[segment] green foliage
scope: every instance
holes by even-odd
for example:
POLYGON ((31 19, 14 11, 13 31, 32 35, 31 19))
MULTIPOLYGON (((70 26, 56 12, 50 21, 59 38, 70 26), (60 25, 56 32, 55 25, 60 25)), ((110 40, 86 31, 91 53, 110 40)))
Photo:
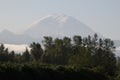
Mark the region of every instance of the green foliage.
POLYGON ((120 57, 117 57, 117 64, 116 75, 115 80, 120 80, 120 57))
POLYGON ((16 80, 42 80, 40 79, 45 80, 49 80, 47 79, 54 80, 107 80, 107 78, 103 75, 99 73, 91 71, 92 70, 82 69, 77 70, 69 67, 69 68, 63 66, 57 65, 59 66, 53 66, 52 64, 52 68, 50 65, 44 65, 36 63, 19 64, 15 63, 8 62, 6 63, 0 64, 0 80, 7 80, 11 79, 16 80))
POLYGON ((23 61, 24 62, 29 62, 30 60, 30 54, 27 48, 26 49, 25 53, 24 51, 22 55, 23 61))
MULTIPOLYGON (((46 78, 41 76, 45 76, 45 73, 49 79, 52 75, 53 76, 55 77, 51 80, 56 80, 56 77, 60 77, 60 80, 73 80, 77 79, 92 80, 105 80, 104 78, 99 79, 93 78, 93 74, 94 76, 98 75, 100 77, 99 73, 113 79, 114 76, 117 75, 117 80, 119 79, 120 72, 119 65, 120 61, 118 59, 116 62, 116 58, 114 54, 115 49, 114 42, 109 39, 99 39, 96 33, 93 37, 90 36, 83 38, 81 36, 77 35, 73 36, 73 38, 66 37, 60 38, 53 38, 49 36, 45 36, 43 42, 43 48, 42 48, 40 43, 33 42, 30 46, 30 53, 26 47, 26 51, 21 54, 17 54, 13 51, 9 52, 7 48, 6 49, 2 43, 0 46, 0 73, 5 72, 4 74, 7 74, 7 70, 10 71, 15 71, 16 74, 17 72, 16 76, 20 76, 18 74, 20 74, 22 76, 27 76, 31 77, 29 79, 30 80, 34 78, 29 76, 35 76, 36 78, 36 80, 42 77, 44 79, 46 78), (72 70, 71 68, 69 69, 64 66, 72 66, 72 70), (85 71, 83 70, 81 71, 80 69, 85 69, 85 71), (73 77, 72 77, 67 75, 73 75, 73 77), (41 64, 46 64, 44 65, 39 65, 41 64), (49 63, 50 66, 48 66, 49 63), (117 62, 117 67, 116 65, 117 62), (56 66, 59 65, 61 66, 56 66), (80 76, 82 77, 77 77, 80 76), (90 78, 85 78, 88 77, 90 78), (47 71, 48 69, 48 73, 47 71), (90 73, 89 71, 90 69, 90 73)), ((10 75, 9 72, 8 75, 10 75)))
POLYGON ((43 53, 43 51, 40 44, 38 43, 33 42, 30 46, 31 50, 30 52, 32 57, 34 61, 36 61, 40 60, 41 56, 43 53))
POLYGON ((10 61, 9 60, 9 56, 8 51, 7 47, 6 49, 2 43, 0 46, 0 62, 10 61))

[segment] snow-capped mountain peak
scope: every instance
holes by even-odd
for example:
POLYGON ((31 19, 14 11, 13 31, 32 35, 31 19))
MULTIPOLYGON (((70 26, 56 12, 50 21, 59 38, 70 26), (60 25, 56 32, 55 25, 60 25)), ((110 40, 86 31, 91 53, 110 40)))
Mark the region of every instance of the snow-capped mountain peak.
POLYGON ((54 13, 56 14, 52 14, 45 16, 41 17, 40 19, 32 23, 32 26, 36 24, 42 22, 40 23, 46 22, 50 22, 48 21, 52 22, 50 21, 55 22, 59 24, 65 23, 69 18, 70 17, 64 14, 58 14, 54 13))
POLYGON ((42 41, 44 36, 50 36, 55 38, 58 37, 65 37, 63 36, 73 37, 75 35, 79 35, 84 37, 89 35, 93 35, 95 32, 90 28, 78 20, 73 17, 65 15, 66 14, 52 14, 45 16, 34 22, 35 23, 26 30, 26 31, 21 34, 16 34, 8 30, 4 30, 1 32, 0 33, 0 43, 6 43, 10 44, 8 43, 17 44, 25 44, 29 43, 28 44, 35 41, 35 42, 39 42, 42 41))
POLYGON ((33 37, 37 38, 45 36, 67 36, 80 35, 85 36, 94 34, 94 31, 92 29, 85 25, 81 22, 73 17, 65 15, 66 14, 50 14, 52 15, 48 15, 39 19, 40 20, 35 21, 29 29, 25 31, 25 34, 27 34, 33 37))
POLYGON ((63 23, 67 21, 69 17, 70 16, 68 16, 64 14, 52 14, 51 17, 55 19, 57 21, 63 23))

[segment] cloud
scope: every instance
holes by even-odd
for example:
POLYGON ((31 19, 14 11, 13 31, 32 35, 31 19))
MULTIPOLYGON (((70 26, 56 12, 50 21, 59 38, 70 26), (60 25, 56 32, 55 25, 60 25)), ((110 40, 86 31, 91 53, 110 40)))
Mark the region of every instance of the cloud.
POLYGON ((29 51, 30 50, 29 46, 26 44, 22 44, 18 45, 14 44, 4 44, 5 47, 9 49, 9 51, 15 50, 14 51, 19 53, 24 52, 27 47, 29 51))
POLYGON ((119 51, 120 51, 120 47, 116 47, 116 50, 119 51))

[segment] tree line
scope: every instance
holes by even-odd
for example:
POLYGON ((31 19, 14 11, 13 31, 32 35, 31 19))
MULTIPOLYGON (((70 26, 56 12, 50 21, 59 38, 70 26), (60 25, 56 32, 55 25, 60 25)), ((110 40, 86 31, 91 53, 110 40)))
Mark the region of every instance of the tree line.
POLYGON ((82 37, 78 35, 73 36, 73 38, 66 37, 60 38, 53 38, 50 36, 45 36, 43 42, 42 46, 40 43, 32 42, 34 43, 30 44, 30 51, 28 51, 27 47, 26 50, 21 54, 17 54, 13 51, 9 52, 7 48, 4 47, 4 44, 1 44, 0 47, 0 63, 2 64, 6 62, 18 63, 20 64, 31 63, 35 63, 51 65, 58 65, 75 67, 77 69, 87 69, 91 70, 95 72, 98 72, 105 75, 106 76, 113 79, 114 78, 116 77, 116 80, 119 80, 120 78, 120 68, 119 70, 120 64, 120 58, 116 58, 115 53, 114 55, 115 49, 114 42, 110 39, 105 39, 99 38, 97 34, 94 34, 94 36, 82 37))

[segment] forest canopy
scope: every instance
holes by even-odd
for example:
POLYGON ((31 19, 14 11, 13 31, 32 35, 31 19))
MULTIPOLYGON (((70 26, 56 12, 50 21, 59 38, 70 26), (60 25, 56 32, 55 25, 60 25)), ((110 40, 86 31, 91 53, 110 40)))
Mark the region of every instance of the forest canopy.
MULTIPOLYGON (((119 67, 120 59, 115 57, 115 53, 114 55, 115 49, 114 42, 110 39, 106 39, 98 38, 98 35, 96 34, 95 33, 93 37, 89 36, 84 38, 78 35, 73 36, 73 38, 66 37, 60 38, 54 38, 54 39, 50 36, 44 36, 43 44, 43 48, 40 43, 34 42, 30 44, 30 46, 31 50, 29 51, 26 47, 26 50, 21 54, 17 54, 13 51, 9 52, 7 48, 4 47, 4 44, 1 44, 0 47, 0 74, 4 73, 8 71, 12 68, 15 68, 15 72, 17 68, 17 67, 14 66, 20 65, 19 68, 22 72, 25 65, 26 66, 25 71, 27 68, 31 70, 35 68, 34 66, 37 65, 46 65, 48 69, 51 69, 51 68, 47 66, 49 65, 53 65, 56 69, 56 66, 62 66, 61 69, 68 70, 64 67, 67 66, 68 66, 75 70, 77 69, 78 71, 82 69, 90 71, 97 73, 95 74, 99 73, 105 76, 105 77, 113 79, 116 75, 117 76, 116 80, 119 80, 120 70, 118 67, 119 67), (34 65, 31 64, 36 64, 34 65), (27 67, 26 65, 27 63, 27 67), (21 66, 23 67, 20 67, 21 66)), ((40 66, 35 69, 36 72, 37 68, 38 70, 40 66)), ((19 69, 18 72, 20 72, 19 69)), ((40 75, 40 74, 41 73, 37 74, 40 75)), ((12 70, 11 72, 13 72, 12 70)))

